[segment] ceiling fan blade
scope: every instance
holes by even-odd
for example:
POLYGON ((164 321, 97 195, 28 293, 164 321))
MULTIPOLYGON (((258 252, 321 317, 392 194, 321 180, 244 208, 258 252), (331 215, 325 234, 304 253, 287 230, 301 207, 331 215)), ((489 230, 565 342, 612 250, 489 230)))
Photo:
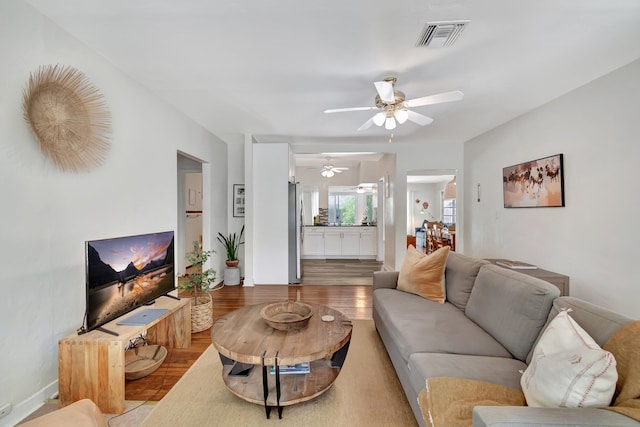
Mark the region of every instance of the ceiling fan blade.
POLYGON ((376 89, 381 100, 388 104, 391 104, 395 102, 395 98, 393 86, 392 82, 386 81, 379 81, 374 83, 376 89))
POLYGON ((451 91, 453 92, 448 92, 409 100, 405 101, 406 107, 416 107, 434 104, 447 102, 456 101, 463 99, 464 95, 461 91, 451 91))
POLYGON ((409 120, 422 126, 428 125, 429 124, 433 122, 433 119, 424 115, 415 112, 410 110, 408 110, 408 120, 409 120))
POLYGON ((346 108, 330 109, 324 110, 324 113, 333 113, 344 112, 357 111, 361 111, 374 110, 379 108, 374 106, 372 107, 356 107, 346 108))
POLYGON ((371 127, 371 126, 374 122, 374 117, 376 116, 373 116, 357 129, 357 131, 365 130, 371 127))

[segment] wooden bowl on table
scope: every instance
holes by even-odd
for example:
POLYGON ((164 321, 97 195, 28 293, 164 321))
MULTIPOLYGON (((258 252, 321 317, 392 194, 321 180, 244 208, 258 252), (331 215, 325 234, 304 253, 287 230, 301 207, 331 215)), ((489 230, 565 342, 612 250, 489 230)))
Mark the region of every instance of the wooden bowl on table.
POLYGON ((286 301, 282 302, 278 302, 267 305, 261 309, 260 315, 269 325, 275 329, 285 331, 305 328, 313 314, 313 310, 311 306, 305 303, 297 301, 286 301))

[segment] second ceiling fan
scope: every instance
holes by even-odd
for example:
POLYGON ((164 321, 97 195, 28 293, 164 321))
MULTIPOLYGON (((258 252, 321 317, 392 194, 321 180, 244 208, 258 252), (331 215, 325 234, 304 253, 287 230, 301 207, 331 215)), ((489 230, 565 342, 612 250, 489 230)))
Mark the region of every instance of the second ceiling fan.
POLYGON ((375 98, 375 106, 331 109, 323 111, 326 113, 331 113, 372 110, 379 110, 378 112, 357 129, 358 131, 367 129, 373 124, 380 126, 384 125, 386 130, 393 130, 397 125, 397 123, 403 124, 408 120, 422 126, 432 123, 433 119, 409 109, 412 108, 441 103, 462 100, 464 95, 459 91, 454 91, 407 100, 403 92, 395 90, 396 77, 389 77, 381 81, 373 82, 376 88, 377 94, 375 98))

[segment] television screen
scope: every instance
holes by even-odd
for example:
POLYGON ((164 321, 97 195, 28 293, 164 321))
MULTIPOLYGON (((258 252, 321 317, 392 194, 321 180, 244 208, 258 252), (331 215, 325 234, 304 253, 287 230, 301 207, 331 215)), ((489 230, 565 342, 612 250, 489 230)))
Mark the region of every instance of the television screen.
POLYGON ((156 233, 89 241, 85 243, 86 273, 87 331, 92 330, 110 321, 175 289, 174 262, 174 231, 156 233))

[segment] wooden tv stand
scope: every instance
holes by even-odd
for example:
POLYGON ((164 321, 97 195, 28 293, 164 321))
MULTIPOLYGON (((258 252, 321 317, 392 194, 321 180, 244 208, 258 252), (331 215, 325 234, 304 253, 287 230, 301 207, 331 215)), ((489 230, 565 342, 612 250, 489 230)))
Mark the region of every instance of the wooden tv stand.
POLYGON ((60 340, 58 345, 59 373, 59 407, 63 407, 81 399, 88 398, 95 402, 103 413, 119 414, 124 412, 125 400, 125 346, 132 339, 147 330, 147 342, 169 347, 188 348, 191 344, 191 306, 190 299, 177 300, 167 297, 159 297, 154 304, 148 307, 144 306, 123 315, 123 318, 147 308, 170 309, 166 314, 144 326, 133 326, 117 325, 118 318, 105 324, 103 327, 120 335, 116 336, 96 329, 81 335, 74 333, 60 340))

